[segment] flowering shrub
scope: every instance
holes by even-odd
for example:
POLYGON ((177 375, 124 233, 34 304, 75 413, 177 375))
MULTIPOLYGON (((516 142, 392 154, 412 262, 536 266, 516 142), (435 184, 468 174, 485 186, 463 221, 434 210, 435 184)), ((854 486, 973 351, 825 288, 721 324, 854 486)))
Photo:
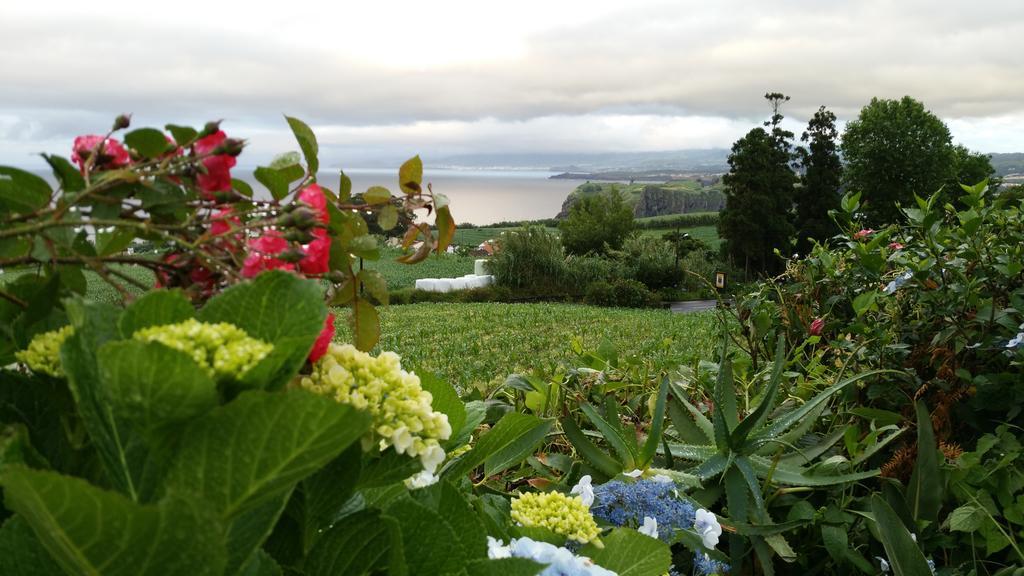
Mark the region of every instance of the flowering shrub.
POLYGON ((203 323, 192 318, 180 323, 147 327, 134 333, 131 338, 145 342, 157 342, 168 347, 185 353, 212 378, 219 380, 238 380, 272 351, 274 347, 267 343, 250 337, 240 328, 228 323, 203 323))
POLYGON ((447 415, 433 410, 431 405, 432 395, 421 388, 419 377, 401 369, 399 356, 388 351, 375 357, 357 350, 352 346, 331 344, 324 355, 316 363, 311 374, 300 378, 298 384, 302 388, 368 412, 373 418, 371 430, 364 439, 364 446, 377 446, 381 452, 392 446, 396 453, 420 458, 425 471, 432 474, 446 457, 440 442, 449 439, 452 431, 447 415))
POLYGON ((580 497, 572 497, 556 492, 545 493, 523 493, 511 501, 511 516, 518 524, 530 528, 545 528, 556 534, 576 542, 585 544, 597 538, 599 531, 594 518, 580 497))
POLYGON ((614 480, 598 486, 594 492, 595 500, 591 510, 597 519, 615 526, 629 526, 635 528, 642 526, 646 517, 655 519, 657 528, 657 537, 667 542, 674 538, 676 530, 690 529, 694 527, 695 509, 692 504, 680 498, 673 483, 646 479, 642 479, 635 482, 627 482, 614 480))
POLYGON ((53 331, 42 333, 35 336, 29 344, 28 348, 14 354, 17 360, 26 364, 32 371, 60 378, 64 376, 60 363, 59 353, 61 345, 73 332, 73 327, 69 325, 53 331))

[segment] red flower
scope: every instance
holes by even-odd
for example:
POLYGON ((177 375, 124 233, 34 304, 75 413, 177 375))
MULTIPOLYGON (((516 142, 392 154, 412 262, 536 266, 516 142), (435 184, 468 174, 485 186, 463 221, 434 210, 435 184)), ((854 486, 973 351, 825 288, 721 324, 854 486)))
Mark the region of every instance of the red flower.
POLYGON ((809 331, 810 335, 815 336, 820 336, 822 333, 825 324, 824 319, 819 317, 813 320, 810 326, 809 331))
POLYGON ((303 188, 297 195, 297 200, 305 203, 312 207, 317 213, 318 217, 322 223, 327 224, 329 221, 329 215, 327 209, 327 200, 321 188, 314 183, 303 188))
POLYGON ((215 192, 231 191, 231 178, 230 169, 236 165, 236 158, 227 154, 208 156, 214 150, 226 140, 226 135, 222 130, 198 140, 194 143, 194 151, 197 156, 206 156, 201 162, 206 170, 206 174, 197 174, 197 183, 200 189, 209 200, 215 192))
POLYGON ((242 276, 250 279, 263 271, 278 269, 290 271, 294 271, 295 265, 275 257, 288 249, 288 242, 282 237, 281 233, 275 230, 268 230, 264 235, 249 242, 250 254, 243 263, 242 276))
POLYGON ((308 244, 304 246, 305 257, 299 262, 299 266, 302 272, 306 274, 323 274, 329 272, 329 264, 331 240, 326 229, 316 229, 311 232, 316 238, 308 244))
POLYGON ((94 149, 99 145, 98 155, 92 166, 98 169, 121 167, 130 163, 129 153, 118 140, 97 135, 86 135, 76 137, 73 144, 72 159, 84 173, 86 164, 94 149))
POLYGON ((218 236, 226 234, 236 227, 241 227, 241 220, 236 216, 232 216, 233 209, 229 206, 220 209, 211 216, 211 222, 210 231, 214 236, 218 236))
POLYGON ((328 314, 323 328, 316 340, 308 357, 309 362, 314 363, 325 354, 335 334, 335 326, 334 324, 335 318, 334 314, 328 314))
POLYGON ((889 249, 896 250, 902 250, 904 247, 904 245, 898 242, 891 242, 888 246, 889 249))
POLYGON ((872 229, 862 229, 854 234, 853 237, 856 240, 861 240, 876 232, 872 229))

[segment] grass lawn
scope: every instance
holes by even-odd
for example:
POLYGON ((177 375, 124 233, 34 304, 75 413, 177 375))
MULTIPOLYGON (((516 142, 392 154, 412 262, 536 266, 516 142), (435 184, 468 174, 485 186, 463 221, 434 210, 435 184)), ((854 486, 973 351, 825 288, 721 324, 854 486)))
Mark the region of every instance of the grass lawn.
MULTIPOLYGON (((463 391, 475 385, 503 381, 507 374, 551 366, 573 357, 572 340, 579 337, 585 351, 596 349, 605 338, 617 347, 620 357, 636 355, 662 362, 691 363, 699 359, 713 359, 718 325, 714 313, 674 314, 664 310, 637 310, 548 303, 531 304, 477 303, 451 304, 422 303, 409 305, 380 307, 382 335, 376 352, 390 349, 403 356, 403 366, 422 368, 437 373, 463 391)), ((351 341, 343 310, 338 320, 338 342, 351 341)))
POLYGON ((474 272, 474 257, 451 254, 433 254, 425 260, 416 264, 404 264, 394 261, 401 253, 399 249, 385 248, 381 250, 381 259, 374 261, 364 261, 364 268, 375 270, 379 272, 387 279, 389 290, 394 290, 413 287, 416 279, 427 278, 450 278, 463 276, 474 272))
MULTIPOLYGON (((708 244, 714 249, 718 249, 722 241, 718 234, 716 226, 699 226, 701 227, 685 228, 680 229, 681 232, 688 233, 694 238, 702 241, 708 244)), ((646 229, 639 232, 643 235, 661 237, 665 234, 675 229, 646 229)))

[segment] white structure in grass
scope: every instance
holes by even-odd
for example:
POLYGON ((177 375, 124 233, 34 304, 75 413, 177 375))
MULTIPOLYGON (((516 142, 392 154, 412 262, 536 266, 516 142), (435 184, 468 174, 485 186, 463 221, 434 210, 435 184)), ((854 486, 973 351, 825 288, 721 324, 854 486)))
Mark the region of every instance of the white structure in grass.
POLYGON ((415 288, 419 290, 434 292, 449 292, 453 291, 486 287, 494 283, 494 279, 493 275, 486 274, 484 268, 485 259, 477 259, 474 264, 474 273, 457 278, 449 278, 437 279, 429 278, 416 280, 415 284, 415 288))

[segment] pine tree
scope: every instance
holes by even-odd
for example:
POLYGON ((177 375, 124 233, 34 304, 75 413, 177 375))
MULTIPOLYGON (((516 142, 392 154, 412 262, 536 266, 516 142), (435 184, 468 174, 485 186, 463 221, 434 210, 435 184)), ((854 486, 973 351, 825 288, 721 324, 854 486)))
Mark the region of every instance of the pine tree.
POLYGON ((730 172, 722 178, 725 185, 726 205, 720 216, 719 233, 725 241, 725 251, 738 265, 742 265, 746 273, 774 273, 780 270, 783 262, 773 254, 776 249, 788 252, 794 229, 791 221, 794 189, 797 178, 790 165, 793 158, 792 145, 793 133, 782 129, 780 106, 790 98, 778 92, 764 95, 772 107, 772 115, 763 127, 755 128, 733 145, 729 158, 730 172))
POLYGON ((838 133, 835 124, 836 116, 822 105, 811 119, 801 137, 802 142, 808 143, 807 149, 802 146, 797 149, 800 167, 803 172, 800 185, 795 192, 795 220, 797 251, 802 254, 808 253, 812 244, 811 240, 824 241, 838 232, 828 212, 839 207, 843 166, 838 153, 837 139, 838 133))

